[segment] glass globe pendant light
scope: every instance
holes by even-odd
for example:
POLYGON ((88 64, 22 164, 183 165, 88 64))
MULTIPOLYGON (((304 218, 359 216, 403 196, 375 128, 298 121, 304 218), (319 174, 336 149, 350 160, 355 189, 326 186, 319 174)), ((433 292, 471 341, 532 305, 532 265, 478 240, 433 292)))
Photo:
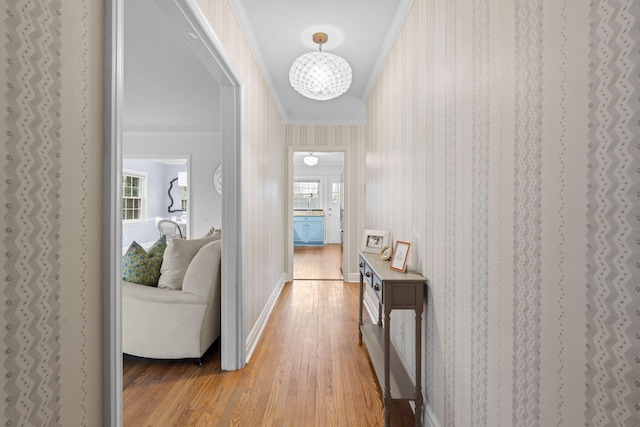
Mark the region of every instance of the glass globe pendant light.
POLYGON ((328 38, 327 34, 323 33, 315 33, 312 38, 314 42, 319 45, 319 51, 306 53, 297 58, 292 65, 289 72, 289 80, 292 87, 298 92, 304 96, 316 100, 327 100, 335 98, 343 94, 349 89, 352 79, 352 71, 350 66, 346 60, 334 54, 322 52, 322 44, 327 42, 328 38))

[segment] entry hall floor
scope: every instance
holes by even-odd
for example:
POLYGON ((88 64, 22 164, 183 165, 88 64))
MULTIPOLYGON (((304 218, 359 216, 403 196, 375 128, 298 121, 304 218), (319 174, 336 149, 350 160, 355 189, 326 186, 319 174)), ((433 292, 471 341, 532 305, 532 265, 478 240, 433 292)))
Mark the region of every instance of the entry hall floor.
MULTIPOLYGON (((358 284, 339 281, 304 280, 286 284, 249 364, 241 370, 226 373, 220 370, 219 347, 217 341, 205 355, 203 366, 198 367, 185 360, 161 362, 124 355, 124 426, 319 426, 382 426, 384 418, 380 391, 364 345, 358 345, 358 284)), ((392 426, 413 426, 413 414, 407 402, 397 402, 392 405, 392 426)))

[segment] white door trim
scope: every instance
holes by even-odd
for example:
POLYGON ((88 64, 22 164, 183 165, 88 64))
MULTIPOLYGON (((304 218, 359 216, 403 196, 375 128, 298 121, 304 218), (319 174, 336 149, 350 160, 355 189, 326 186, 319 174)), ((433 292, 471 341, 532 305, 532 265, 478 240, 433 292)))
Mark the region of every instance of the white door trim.
MULTIPOLYGON (((224 190, 222 200, 222 227, 227 238, 222 238, 222 250, 225 254, 222 260, 221 360, 223 370, 233 370, 241 368, 246 364, 246 340, 244 336, 244 305, 243 261, 242 252, 244 237, 242 227, 242 197, 241 164, 242 154, 243 90, 239 75, 233 68, 223 46, 194 0, 161 0, 157 3, 166 11, 171 11, 176 25, 188 25, 189 29, 200 37, 199 55, 221 86, 221 102, 222 154, 224 190)), ((122 426, 122 374, 121 293, 120 281, 121 273, 121 196, 123 115, 123 68, 124 0, 106 0, 105 5, 105 110, 104 122, 105 134, 103 201, 103 241, 107 243, 103 255, 103 357, 103 425, 117 427, 122 426)))

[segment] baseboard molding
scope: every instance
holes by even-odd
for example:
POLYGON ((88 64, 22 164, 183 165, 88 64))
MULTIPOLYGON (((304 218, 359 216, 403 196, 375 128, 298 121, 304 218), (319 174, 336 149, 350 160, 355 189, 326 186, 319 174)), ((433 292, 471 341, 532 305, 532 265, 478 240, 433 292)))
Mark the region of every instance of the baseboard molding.
POLYGON ((422 424, 426 427, 440 427, 440 425, 436 418, 436 417, 430 405, 425 405, 424 423, 422 424))
POLYGON ((359 273, 355 273, 357 274, 349 274, 345 276, 343 273, 343 281, 353 283, 359 283, 359 279, 360 279, 359 273))
POLYGON ((249 334, 246 340, 246 363, 248 363, 257 345, 269 318, 286 282, 286 274, 283 274, 271 295, 258 319, 249 334))

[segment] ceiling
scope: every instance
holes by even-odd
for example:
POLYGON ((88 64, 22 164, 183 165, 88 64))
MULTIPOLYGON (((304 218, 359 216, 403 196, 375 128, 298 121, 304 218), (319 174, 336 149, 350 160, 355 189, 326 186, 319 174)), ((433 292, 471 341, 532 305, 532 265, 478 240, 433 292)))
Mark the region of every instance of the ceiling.
POLYGON ((160 8, 157 0, 129 0, 124 2, 123 85, 123 131, 128 132, 214 132, 220 130, 220 86, 212 76, 210 69, 198 58, 190 41, 179 28, 180 19, 184 20, 177 9, 160 8))
POLYGON ((327 0, 322 1, 300 0, 231 0, 267 82, 286 122, 290 124, 314 124, 329 123, 342 124, 365 123, 366 117, 365 105, 369 92, 407 14, 412 2, 408 0, 327 0), (346 93, 335 99, 324 101, 311 100, 297 93, 289 84, 288 75, 291 65, 297 57, 307 52, 319 50, 312 40, 312 35, 319 31, 328 33, 328 41, 323 47, 323 51, 338 55, 349 61, 353 74, 352 85, 346 93))
MULTIPOLYGON (((230 0, 285 124, 364 124, 366 119, 366 100, 411 5, 413 0, 327 0, 320 2, 305 0, 230 0), (320 30, 330 37, 323 50, 343 57, 350 63, 353 73, 352 85, 346 93, 332 100, 318 101, 306 98, 291 88, 288 79, 289 67, 299 55, 319 48, 311 40, 312 34, 320 30)), ((124 2, 124 103, 123 126, 125 132, 172 131, 208 132, 219 131, 219 86, 200 48, 203 43, 186 30, 179 9, 166 0, 131 0, 124 2)))

